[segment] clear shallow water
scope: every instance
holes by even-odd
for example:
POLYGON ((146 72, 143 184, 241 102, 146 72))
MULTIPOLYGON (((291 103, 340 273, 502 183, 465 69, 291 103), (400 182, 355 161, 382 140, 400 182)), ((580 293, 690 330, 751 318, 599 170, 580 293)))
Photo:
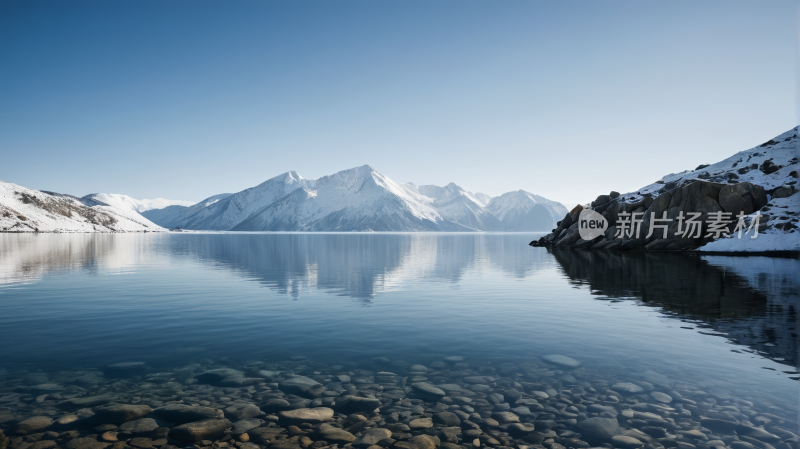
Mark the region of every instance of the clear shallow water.
POLYGON ((712 257, 659 254, 606 254, 527 247, 537 234, 184 234, 155 235, 0 235, 0 373, 11 384, 26 373, 97 369, 119 362, 145 362, 155 372, 224 357, 230 366, 255 361, 275 363, 296 355, 328 364, 363 363, 377 356, 427 365, 450 355, 464 356, 469 363, 541 363, 541 355, 562 354, 580 361, 586 369, 612 379, 650 370, 704 390, 718 389, 731 397, 760 401, 765 408, 790 416, 796 428, 799 391, 796 315, 800 300, 800 263, 795 259, 712 257))

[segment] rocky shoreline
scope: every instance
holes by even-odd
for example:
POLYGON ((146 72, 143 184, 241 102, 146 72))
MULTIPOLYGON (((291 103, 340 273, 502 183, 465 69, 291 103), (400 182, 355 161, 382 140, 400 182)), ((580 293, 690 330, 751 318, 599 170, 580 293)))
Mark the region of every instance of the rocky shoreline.
POLYGON ((598 447, 628 449, 793 449, 800 446, 795 414, 754 393, 728 391, 711 385, 700 386, 647 369, 610 373, 584 366, 580 361, 561 355, 549 355, 522 362, 474 362, 456 355, 422 365, 379 357, 358 362, 322 363, 299 356, 278 363, 256 362, 235 366, 229 361, 205 362, 163 372, 136 362, 107 366, 101 371, 77 371, 0 373, 0 448, 19 449, 150 449, 201 448, 280 449, 337 448, 449 449, 485 447, 527 449, 557 449, 598 447))
MULTIPOLYGON (((723 228, 729 233, 734 233, 737 222, 736 216, 742 213, 748 216, 744 223, 749 226, 758 214, 757 228, 759 233, 771 231, 796 234, 796 211, 782 211, 779 205, 773 204, 773 200, 790 197, 798 191, 792 186, 783 186, 768 192, 761 186, 745 182, 723 184, 699 180, 691 180, 681 184, 668 184, 651 194, 627 198, 616 192, 600 196, 587 207, 579 205, 571 210, 551 233, 530 243, 531 246, 560 247, 597 250, 693 251, 718 239, 709 235, 710 227, 718 213, 727 213, 729 218, 723 228), (607 226, 602 234, 588 240, 583 239, 580 232, 581 220, 589 211, 605 219, 607 226), (686 228, 686 222, 681 219, 697 214, 696 220, 700 222, 699 231, 688 235, 680 235, 686 228), (637 230, 622 220, 634 215, 642 218, 637 230), (653 217, 660 221, 651 223, 653 217), (663 225, 666 229, 656 227, 663 225)), ((793 257, 796 251, 781 251, 793 257)))

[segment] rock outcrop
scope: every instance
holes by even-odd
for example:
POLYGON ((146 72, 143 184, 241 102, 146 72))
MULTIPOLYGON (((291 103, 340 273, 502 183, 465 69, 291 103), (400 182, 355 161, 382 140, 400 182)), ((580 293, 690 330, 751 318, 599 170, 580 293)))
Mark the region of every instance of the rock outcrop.
POLYGON ((582 207, 577 207, 568 213, 552 233, 530 244, 534 246, 549 246, 617 250, 645 249, 650 250, 684 250, 693 249, 711 241, 713 237, 708 237, 709 223, 714 221, 717 212, 730 213, 725 228, 731 232, 737 223, 736 216, 740 214, 748 215, 763 208, 768 202, 765 190, 760 186, 745 182, 734 184, 722 184, 694 180, 680 186, 666 186, 656 195, 648 195, 631 203, 614 192, 610 195, 600 195, 589 208, 606 219, 607 225, 604 234, 587 241, 581 238, 579 230, 582 207), (680 233, 688 227, 685 220, 679 220, 680 216, 686 219, 697 213, 701 214, 694 220, 700 222, 699 231, 680 233), (622 221, 629 219, 633 222, 638 217, 641 222, 632 226, 622 221), (666 238, 663 228, 654 226, 651 234, 651 224, 656 225, 666 225, 666 238), (653 221, 653 217, 663 220, 666 212, 666 221, 653 221))
POLYGON ((800 162, 800 129, 796 127, 756 147, 735 154, 715 164, 702 164, 695 169, 667 175, 657 181, 634 192, 622 194, 615 192, 598 196, 594 202, 572 209, 550 234, 530 244, 534 246, 563 247, 613 250, 690 250, 726 252, 763 252, 767 251, 800 252, 800 233, 797 228, 800 221, 800 198, 797 194, 798 172, 796 165, 800 162), (754 235, 757 228, 760 238, 752 239, 738 232, 737 225, 742 225, 754 235), (735 238, 724 238, 732 230, 737 230, 735 238), (748 216, 741 221, 736 217, 741 214, 748 216), (691 229, 686 228, 690 218, 693 223, 691 229), (759 224, 750 228, 752 222, 759 224), (755 221, 754 213, 760 216, 755 221))

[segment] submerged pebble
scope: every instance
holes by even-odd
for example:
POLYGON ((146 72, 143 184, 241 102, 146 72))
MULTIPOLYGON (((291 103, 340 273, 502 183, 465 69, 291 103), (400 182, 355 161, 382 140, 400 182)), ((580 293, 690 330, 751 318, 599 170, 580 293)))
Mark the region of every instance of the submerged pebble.
POLYGON ((382 357, 328 365, 303 356, 281 361, 252 361, 239 365, 229 360, 218 363, 207 361, 154 374, 144 364, 104 367, 105 376, 97 371, 49 376, 43 373, 23 374, 0 385, 0 418, 8 449, 48 449, 58 447, 70 449, 202 449, 448 449, 489 447, 523 449, 581 449, 593 447, 632 449, 794 449, 800 446, 797 428, 786 410, 770 405, 758 397, 742 397, 714 386, 694 385, 651 370, 632 372, 589 367, 577 360, 559 354, 519 361, 474 361, 458 355, 416 363, 382 357))

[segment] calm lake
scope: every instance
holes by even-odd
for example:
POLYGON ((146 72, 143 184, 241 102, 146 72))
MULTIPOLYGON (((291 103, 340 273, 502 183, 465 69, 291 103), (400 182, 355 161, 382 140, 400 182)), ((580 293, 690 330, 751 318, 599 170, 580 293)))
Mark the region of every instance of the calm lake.
MULTIPOLYGON (((543 234, 378 234, 284 234, 176 233, 101 235, 0 234, 0 415, 10 424, 39 410, 58 418, 60 401, 71 396, 25 390, 38 384, 79 385, 84 389, 108 388, 115 373, 107 365, 138 361, 135 374, 154 383, 158 375, 185 367, 248 369, 257 367, 326 376, 347 372, 355 379, 360 370, 421 378, 431 383, 456 382, 451 370, 471 370, 514 382, 528 395, 527 382, 596 396, 608 388, 622 394, 608 401, 629 400, 627 395, 659 391, 689 403, 737 406, 736 422, 758 426, 760 415, 797 434, 799 397, 797 314, 800 303, 800 261, 792 259, 546 250, 526 245, 543 234), (577 370, 541 358, 552 354, 570 357, 581 364, 577 370), (63 373, 96 376, 84 385, 63 373), (620 392, 614 385, 627 382, 642 391, 620 392), (408 369, 421 364, 427 371, 408 369)), ((411 379, 390 383, 400 391, 410 391, 411 379)), ((572 428, 556 416, 554 430, 572 428)), ((114 388, 134 390, 144 384, 128 383, 114 388)))

